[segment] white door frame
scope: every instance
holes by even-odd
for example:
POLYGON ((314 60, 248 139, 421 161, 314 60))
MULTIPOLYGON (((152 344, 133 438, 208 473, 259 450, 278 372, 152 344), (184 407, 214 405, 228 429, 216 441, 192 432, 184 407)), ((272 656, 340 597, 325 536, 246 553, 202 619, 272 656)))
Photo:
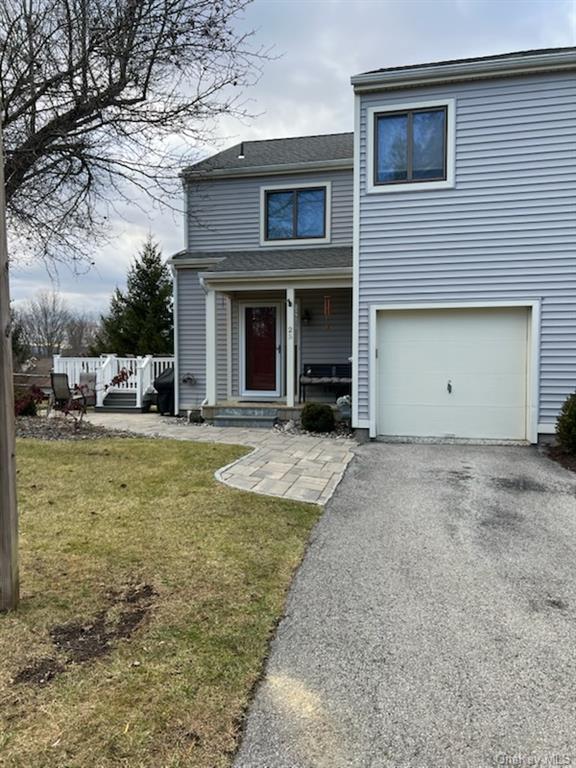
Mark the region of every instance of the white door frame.
POLYGON ((239 385, 240 397, 252 399, 268 399, 281 397, 283 380, 283 365, 282 365, 284 346, 283 302, 272 300, 260 300, 250 301, 246 300, 238 302, 240 313, 239 342, 239 368, 240 378, 239 385), (276 387, 275 391, 247 390, 245 384, 246 380, 245 311, 246 307, 276 307, 276 387))
POLYGON ((540 300, 505 301, 494 301, 422 303, 375 304, 370 306, 369 323, 369 391, 368 395, 369 407, 369 433, 371 438, 377 437, 378 379, 377 317, 379 312, 390 311, 444 310, 456 309, 525 308, 530 309, 530 318, 528 324, 526 379, 526 439, 533 444, 538 442, 539 383, 540 357, 540 326, 541 304, 540 300))

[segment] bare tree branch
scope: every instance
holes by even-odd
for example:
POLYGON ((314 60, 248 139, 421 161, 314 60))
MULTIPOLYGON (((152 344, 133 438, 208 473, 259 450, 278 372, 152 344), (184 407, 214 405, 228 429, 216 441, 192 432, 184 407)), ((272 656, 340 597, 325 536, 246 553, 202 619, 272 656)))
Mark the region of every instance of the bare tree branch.
POLYGON ((182 153, 168 149, 176 134, 191 148, 205 141, 213 118, 225 114, 247 115, 238 93, 257 79, 261 62, 268 58, 268 51, 252 49, 251 34, 238 31, 238 20, 250 0, 4 0, 0 5, 0 83, 6 151, 6 186, 10 231, 21 249, 50 259, 90 260, 91 254, 85 242, 95 243, 106 232, 107 208, 116 199, 130 200, 134 186, 164 203, 180 192, 176 174, 183 161, 182 153))
POLYGON ((24 304, 18 311, 19 320, 23 329, 25 338, 28 346, 33 353, 45 357, 49 357, 62 351, 66 340, 67 327, 71 320, 71 315, 66 304, 60 295, 56 292, 40 291, 35 297, 24 304))

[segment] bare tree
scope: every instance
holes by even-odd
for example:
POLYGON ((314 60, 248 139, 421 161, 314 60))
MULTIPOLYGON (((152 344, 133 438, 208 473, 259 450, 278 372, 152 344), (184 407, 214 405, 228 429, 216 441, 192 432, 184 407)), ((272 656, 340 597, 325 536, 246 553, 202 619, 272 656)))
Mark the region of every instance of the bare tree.
POLYGON ((90 259, 86 234, 93 239, 104 232, 108 208, 119 201, 133 198, 128 182, 165 201, 166 195, 178 191, 175 170, 182 162, 182 143, 192 146, 207 135, 211 119, 226 113, 244 113, 237 88, 254 81, 265 52, 250 50, 249 33, 238 32, 238 17, 250 0, 2 0, 0 7, 0 95, 6 151, 6 195, 10 230, 19 247, 55 259, 90 259))
POLYGON ((70 313, 62 297, 57 292, 41 291, 19 309, 20 321, 23 327, 27 343, 32 352, 42 356, 49 357, 62 351, 66 340, 66 333, 70 317, 70 313))
POLYGON ((73 356, 77 356, 85 354, 95 339, 98 327, 98 323, 87 314, 71 312, 65 330, 65 352, 73 356))

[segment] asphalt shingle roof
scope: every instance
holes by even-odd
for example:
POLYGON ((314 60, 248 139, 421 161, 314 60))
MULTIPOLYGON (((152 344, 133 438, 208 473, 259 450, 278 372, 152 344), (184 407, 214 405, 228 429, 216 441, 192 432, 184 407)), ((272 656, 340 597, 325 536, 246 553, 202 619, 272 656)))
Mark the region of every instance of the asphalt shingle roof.
POLYGON ((253 141, 246 141, 238 144, 186 168, 183 174, 188 175, 201 174, 216 170, 220 171, 249 169, 255 167, 314 163, 337 160, 353 160, 353 133, 333 134, 253 141), (244 157, 238 158, 242 146, 244 157))
POLYGON ((373 74, 433 67, 441 67, 446 65, 461 64, 484 61, 497 60, 504 60, 512 58, 538 56, 566 51, 576 51, 576 47, 562 47, 560 48, 552 48, 527 50, 484 56, 431 62, 383 68, 364 72, 361 74, 373 74))
POLYGON ((224 259, 216 263, 208 263, 203 271, 212 273, 241 272, 256 272, 302 270, 352 268, 352 246, 339 246, 338 247, 282 248, 266 250, 258 250, 231 252, 181 252, 172 257, 174 262, 183 261, 190 258, 224 259))

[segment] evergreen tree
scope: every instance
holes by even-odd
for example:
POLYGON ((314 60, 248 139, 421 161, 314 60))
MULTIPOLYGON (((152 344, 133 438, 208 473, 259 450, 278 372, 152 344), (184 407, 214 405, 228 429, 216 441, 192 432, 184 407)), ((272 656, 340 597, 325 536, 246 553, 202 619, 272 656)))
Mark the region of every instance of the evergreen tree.
POLYGON ((13 309, 11 310, 12 322, 12 349, 14 366, 17 370, 30 356, 31 352, 23 322, 20 313, 13 309))
POLYGON ((158 355, 173 354, 172 280, 168 267, 163 261, 161 251, 157 243, 149 236, 138 255, 129 269, 127 277, 127 288, 125 293, 117 288, 112 296, 109 313, 101 318, 101 327, 91 348, 91 354, 114 353, 120 356, 154 354, 158 355))

